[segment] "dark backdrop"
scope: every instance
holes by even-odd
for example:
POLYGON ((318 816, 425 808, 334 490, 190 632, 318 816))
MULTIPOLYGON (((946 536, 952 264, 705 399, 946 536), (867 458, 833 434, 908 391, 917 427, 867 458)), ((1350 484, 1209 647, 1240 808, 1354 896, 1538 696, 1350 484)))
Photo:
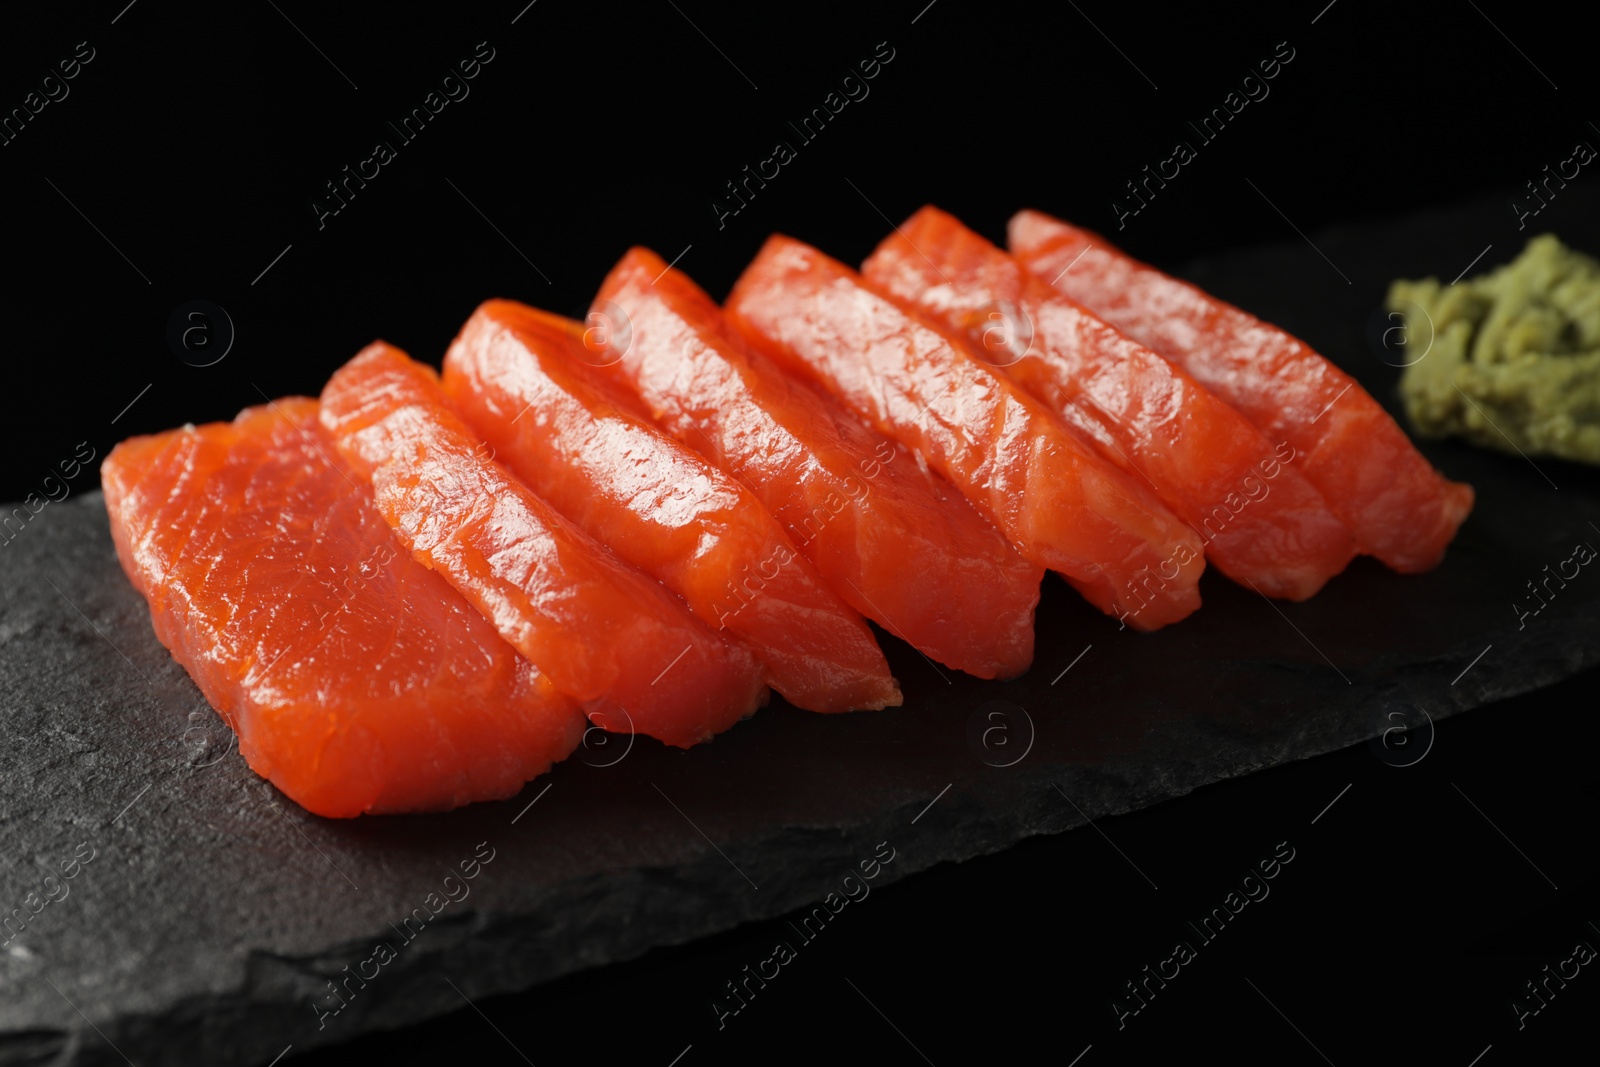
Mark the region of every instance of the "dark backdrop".
POLYGON ((95 57, 0 152, 7 273, 1 292, 15 373, 7 387, 8 457, 0 499, 19 498, 84 438, 100 453, 125 434, 229 417, 266 394, 311 393, 362 344, 380 336, 434 362, 477 301, 498 294, 577 314, 623 249, 640 242, 674 258, 719 297, 769 231, 785 230, 853 263, 922 202, 937 202, 997 239, 1010 212, 1029 204, 1116 232, 1112 199, 1188 137, 1198 154, 1116 237, 1133 252, 1168 267, 1239 244, 1287 239, 1329 223, 1412 209, 1486 189, 1515 187, 1563 159, 1588 127, 1595 78, 1584 37, 1551 12, 1496 0, 1376 5, 1340 0, 1311 24, 1322 4, 1034 4, 940 0, 910 23, 925 3, 709 5, 700 0, 609 5, 540 0, 510 24, 525 4, 313 4, 256 0, 226 6, 140 0, 110 23, 127 1, 52 7, 0 35, 0 108, 20 107, 35 83, 86 40, 95 57), (197 297, 226 308, 237 337, 223 362, 200 369, 177 360, 164 337, 173 310, 197 297), (483 40, 495 56, 410 144, 389 129, 483 40), (1210 145, 1186 128, 1222 101, 1282 41, 1295 55, 1210 145), (790 129, 882 43, 895 56, 808 145, 790 129), (711 203, 782 138, 798 155, 721 229, 711 203), (311 203, 348 167, 357 170, 382 138, 397 156, 320 227, 311 203), (150 390, 113 426, 110 421, 149 383, 150 390))
MULTIPOLYGON (((997 240, 1011 211, 1033 205, 1108 232, 1132 252, 1172 269, 1200 256, 1487 193, 1510 197, 1584 138, 1600 145, 1591 39, 1559 8, 1487 0, 1400 4, 977 3, 970 0, 734 5, 678 0, 608 5, 549 0, 467 4, 109 1, 3 15, 0 109, 40 107, 7 127, 0 157, 8 357, 2 500, 23 497, 84 441, 100 456, 123 435, 224 418, 270 394, 311 393, 363 343, 380 336, 433 362, 477 301, 499 294, 579 315, 608 267, 630 243, 649 244, 721 296, 768 232, 783 230, 855 262, 917 205, 935 201, 997 240), (1115 201, 1183 138, 1198 152, 1121 230, 1115 201), (233 335, 225 359, 205 367, 231 330, 215 313, 176 351, 167 336, 175 310, 195 299, 224 309, 233 335), (767 160, 780 140, 796 152, 736 215, 726 185, 767 160), (335 214, 325 184, 362 167, 380 140, 395 151, 335 214), (1256 96, 1210 144, 1188 129, 1235 90, 1256 96), (834 92, 855 96, 809 144, 791 127, 834 92), (391 127, 434 91, 454 96, 409 143, 391 127), (1270 81, 1242 82, 1261 62, 1293 54, 1270 81), (472 79, 440 82, 477 54, 472 79), (871 81, 842 81, 877 56, 871 81)), ((492 1062, 550 1062, 586 1056, 689 1064, 788 1057, 947 1063, 972 1058, 965 1041, 1051 1048, 1050 1059, 1133 1063, 1164 1053, 1340 1064, 1400 1055, 1433 1063, 1533 1062, 1593 1010, 1600 977, 1583 976, 1520 1032, 1508 1005, 1521 983, 1592 935, 1595 790, 1581 684, 1445 725, 1433 764, 1401 773, 1359 750, 1256 776, 1106 826, 1122 847, 1162 871, 1161 909, 1101 837, 1086 830, 907 881, 800 966, 805 973, 718 1033, 702 994, 769 949, 772 930, 754 928, 482 1006, 502 1035, 471 1010, 363 1051, 389 1058, 454 1051, 492 1062), (1158 1016, 1117 1033, 1108 998, 1162 949, 1166 918, 1206 904, 1263 849, 1353 781, 1271 918, 1244 934, 1158 1016), (1466 767, 1496 769, 1504 831, 1546 864, 1550 885, 1448 787, 1466 767), (875 1009, 839 979, 871 982, 875 1009)))

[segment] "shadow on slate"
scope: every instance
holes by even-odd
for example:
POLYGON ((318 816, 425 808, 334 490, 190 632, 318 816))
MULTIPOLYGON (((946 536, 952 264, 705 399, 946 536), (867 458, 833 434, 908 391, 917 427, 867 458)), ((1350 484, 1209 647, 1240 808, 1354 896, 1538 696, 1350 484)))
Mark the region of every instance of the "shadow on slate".
MULTIPOLYGON (((1276 604, 1208 573, 1200 615, 1151 636, 1120 630, 1049 577, 1039 610, 1037 663, 1022 680, 989 684, 935 668, 904 644, 883 639, 907 700, 900 710, 838 717, 806 716, 781 703, 691 752, 601 734, 515 799, 439 815, 327 821, 306 814, 247 770, 226 728, 153 636, 144 604, 118 569, 98 492, 48 506, 0 550, 0 697, 6 761, 0 792, 0 915, 26 924, 0 948, 0 1064, 268 1063, 290 1044, 299 1050, 459 1009, 463 1000, 515 989, 800 908, 885 838, 899 851, 888 879, 1166 800, 1217 780, 1333 750, 1556 681, 1595 663, 1600 576, 1583 574, 1520 630, 1511 603, 1583 540, 1600 546, 1600 476, 1575 466, 1431 443, 1423 449, 1448 475, 1476 485, 1479 504, 1438 571, 1404 579, 1363 558, 1308 604, 1276 604), (460 899, 433 915, 425 899, 474 854, 491 855, 460 899), (363 983, 350 979, 340 1012, 327 983, 347 980, 384 940, 395 955, 363 983), (396 928, 417 908, 430 922, 409 943, 396 928), (93 855, 63 882, 60 864, 93 855)), ((1511 258, 1522 246, 1502 197, 1395 224, 1317 234, 1317 250, 1303 241, 1201 262, 1187 276, 1303 336, 1392 406, 1397 373, 1372 354, 1364 334, 1392 276, 1452 275, 1492 241, 1479 270, 1511 258)), ((1567 195, 1545 219, 1577 246, 1600 250, 1600 199, 1567 195)))

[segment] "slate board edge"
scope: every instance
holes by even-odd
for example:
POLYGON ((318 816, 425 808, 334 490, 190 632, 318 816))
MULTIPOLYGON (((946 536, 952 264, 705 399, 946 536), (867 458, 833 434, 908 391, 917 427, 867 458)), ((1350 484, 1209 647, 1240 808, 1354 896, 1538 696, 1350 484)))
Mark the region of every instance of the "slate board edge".
MULTIPOLYGON (((524 990, 544 983, 788 914, 818 901, 828 885, 826 878, 790 878, 782 890, 760 895, 750 893, 713 851, 688 867, 640 868, 619 877, 645 883, 655 881, 656 915, 674 914, 684 921, 666 938, 608 909, 606 889, 616 890, 618 874, 566 883, 546 901, 548 915, 587 920, 560 932, 564 943, 552 953, 552 924, 473 911, 449 925, 450 945, 419 950, 383 982, 383 997, 351 1001, 362 1013, 311 1032, 306 977, 323 982, 313 965, 319 960, 345 962, 362 957, 385 931, 335 947, 313 959, 252 952, 240 986, 228 995, 190 998, 159 1016, 128 1016, 56 1032, 35 1030, 0 1034, 0 1064, 110 1065, 125 1062, 109 1045, 160 1050, 160 1063, 267 1062, 277 1053, 265 1044, 258 1059, 243 1058, 236 1038, 243 1030, 265 1035, 279 1029, 301 1051, 355 1039, 368 1032, 398 1029, 467 1006, 437 980, 441 969, 471 999, 524 990), (577 966, 539 967, 543 955, 582 962, 577 966), (722 900, 706 901, 706 885, 726 885, 729 891, 722 900), (671 894, 673 883, 689 885, 689 891, 671 894)), ((1151 789, 1148 766, 1133 758, 1119 758, 1098 769, 1098 776, 1128 789, 1142 772, 1146 787, 1109 806, 1078 798, 1090 820, 1146 809, 1204 786, 1358 745, 1375 736, 1384 710, 1428 702, 1439 693, 1438 672, 1413 669, 1397 680, 1369 717, 1343 717, 1326 737, 1287 760, 1283 754, 1305 744, 1304 735, 1291 735, 1268 747, 1235 745, 1227 774, 1168 773, 1151 789)), ((884 870, 880 888, 945 862, 961 862, 1002 852, 1025 839, 1080 828, 1086 823, 1041 782, 1032 791, 1034 803, 1003 817, 985 817, 977 805, 964 805, 956 790, 927 814, 927 824, 914 831, 926 845, 898 847, 896 862, 884 870)), ((1473 688, 1447 687, 1452 702, 1431 717, 1438 721, 1543 687, 1600 664, 1600 656, 1574 648, 1562 656, 1544 656, 1537 672, 1509 671, 1485 665, 1473 688)), ((849 826, 781 833, 797 840, 783 852, 803 862, 816 854, 810 838, 845 834, 865 844, 903 839, 924 802, 920 799, 849 826)), ((1507 649, 1537 655, 1541 644, 1531 636, 1507 649)))

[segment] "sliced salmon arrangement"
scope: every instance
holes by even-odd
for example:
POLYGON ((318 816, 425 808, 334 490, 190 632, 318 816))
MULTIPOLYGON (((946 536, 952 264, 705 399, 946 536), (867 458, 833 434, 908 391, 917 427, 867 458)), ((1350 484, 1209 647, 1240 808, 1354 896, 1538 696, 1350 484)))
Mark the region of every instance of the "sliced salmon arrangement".
POLYGON ((1414 447, 1394 419, 1355 380, 1293 336, 1190 285, 1131 258, 1098 235, 1032 210, 1012 217, 1007 235, 1010 249, 1030 269, 1134 339, 1178 365, 1255 424, 1273 442, 1286 442, 1298 455, 1294 461, 1352 533, 1359 548, 1402 573, 1424 572, 1437 564, 1474 503, 1472 487, 1444 479, 1414 447))
POLYGON ((747 350, 725 326, 719 307, 693 281, 646 249, 634 248, 612 269, 593 304, 598 329, 609 315, 627 332, 596 362, 603 373, 632 390, 667 431, 746 483, 840 596, 868 617, 936 662, 984 678, 1009 678, 1027 670, 1033 655, 1033 617, 1043 570, 1021 558, 990 523, 903 447, 879 435, 813 387, 786 374, 759 353, 747 350))
POLYGON ((1149 483, 1164 503, 1203 537, 1207 559, 1232 578, 1270 596, 1304 601, 1342 570, 1356 552, 1351 534, 1293 462, 1294 451, 1280 452, 1250 422, 1183 371, 1026 271, 1015 259, 943 212, 928 206, 890 234, 863 266, 862 275, 892 296, 972 340, 972 348, 1094 442, 1103 457, 1149 483))
POLYGON ((1013 382, 995 373, 955 338, 901 308, 844 265, 795 240, 774 235, 746 269, 729 297, 726 314, 735 329, 795 373, 811 376, 881 431, 920 453, 1002 531, 1025 558, 1061 574, 1098 608, 1143 631, 1181 620, 1199 607, 1198 578, 1204 566, 1203 544, 1197 534, 1168 510, 1145 485, 1099 457, 1091 444, 1013 382))
POLYGON ((413 558, 436 571, 491 620, 504 639, 542 670, 558 689, 585 704, 597 726, 628 728, 683 748, 704 740, 755 711, 765 697, 764 673, 750 652, 705 626, 665 587, 624 563, 531 491, 493 458, 450 407, 433 371, 380 341, 363 350, 332 377, 323 390, 321 418, 342 456, 372 485, 377 508, 413 558))
POLYGON ((457 411, 529 488, 618 555, 678 593, 700 619, 745 643, 766 666, 773 688, 797 707, 822 713, 900 705, 902 696, 875 639, 860 615, 829 588, 763 505, 731 475, 649 424, 611 383, 597 377, 582 324, 507 301, 490 301, 475 312, 445 356, 442 386, 457 411))
POLYGON ((1117 626, 1089 612, 1080 625, 1153 632, 1197 611, 1206 564, 1270 597, 1306 600, 1364 552, 1405 573, 1434 567, 1473 505, 1472 487, 1445 480, 1355 381, 1291 336, 1119 252, 1095 235, 1033 211, 1012 218, 1007 252, 931 206, 888 235, 859 272, 787 236, 770 237, 721 307, 686 275, 643 247, 629 250, 605 279, 583 323, 505 299, 481 304, 444 354, 442 374, 380 340, 336 370, 317 400, 294 397, 247 408, 233 421, 130 438, 110 452, 101 473, 115 549, 161 640, 236 734, 248 765, 308 811, 327 817, 433 811, 510 796, 572 753, 589 725, 685 748, 709 741, 779 696, 802 711, 891 714, 904 698, 879 639, 905 641, 930 662, 986 679, 1011 679, 1030 668, 1042 573, 1053 569, 1117 626))
POLYGON ((328 817, 449 808, 478 800, 508 797, 577 747, 585 727, 583 713, 498 635, 465 598, 399 547, 361 478, 343 464, 312 399, 287 399, 246 410, 234 421, 128 439, 115 448, 101 467, 115 547, 126 573, 148 601, 156 633, 239 737, 239 750, 251 768, 309 811, 328 817))

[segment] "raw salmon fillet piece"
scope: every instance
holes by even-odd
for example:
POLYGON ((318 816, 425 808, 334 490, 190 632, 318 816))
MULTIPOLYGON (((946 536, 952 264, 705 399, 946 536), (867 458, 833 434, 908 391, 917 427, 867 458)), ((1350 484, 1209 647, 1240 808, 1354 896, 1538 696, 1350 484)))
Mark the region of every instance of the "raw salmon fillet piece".
POLYGON ((729 642, 693 617, 681 600, 653 580, 623 563, 489 457, 487 446, 453 413, 433 371, 390 346, 376 341, 334 374, 323 390, 321 418, 344 458, 372 484, 377 508, 415 558, 442 575, 563 692, 581 702, 595 723, 608 730, 643 733, 682 748, 703 741, 754 711, 765 700, 764 672, 747 649, 729 642))
POLYGON ((1033 620, 1043 570, 1021 558, 990 523, 903 447, 881 436, 813 386, 787 374, 765 357, 748 349, 724 326, 720 309, 692 280, 644 248, 630 250, 606 278, 590 314, 607 346, 600 371, 633 391, 668 432, 747 484, 844 600, 934 661, 982 678, 1010 678, 1027 670, 1033 656, 1033 620))
POLYGON ((1416 449, 1392 417, 1355 380, 1293 336, 1125 254, 1098 235, 1034 211, 1022 211, 1009 221, 1008 244, 1024 265, 1140 343, 1172 361, 1250 420, 1273 442, 1285 442, 1297 452, 1296 465, 1321 492, 1330 508, 1352 531, 1359 548, 1402 573, 1424 572, 1436 565, 1474 504, 1472 487, 1446 480, 1416 449))
POLYGON ((863 266, 863 277, 952 331, 969 336, 973 352, 1017 381, 1095 444, 1103 457, 1149 483, 1170 509, 1203 537, 1207 559, 1230 577, 1269 596, 1303 600, 1314 594, 1355 555, 1354 540, 1314 487, 1293 465, 1294 450, 1277 450, 1251 423, 1177 367, 1028 272, 1013 258, 945 212, 927 206, 887 237, 863 266))
POLYGON ((859 614, 834 593, 757 499, 733 477, 654 427, 634 398, 600 376, 582 324, 513 302, 492 300, 479 307, 457 337, 444 360, 443 387, 454 408, 527 486, 612 551, 679 594, 700 619, 746 644, 767 667, 771 686, 797 707, 820 713, 900 705, 901 693, 871 632, 859 614))
POLYGON ((105 460, 102 477, 115 547, 127 575, 149 603, 156 633, 239 737, 241 753, 251 767, 306 809, 322 816, 445 810, 474 801, 507 797, 576 748, 585 727, 583 715, 523 658, 446 582, 410 558, 373 504, 372 493, 343 464, 320 423, 315 400, 295 398, 245 410, 235 421, 128 439, 105 460))
POLYGON ((1098 456, 1091 445, 1039 402, 965 350, 965 343, 904 309, 844 265, 793 239, 774 235, 746 269, 729 298, 725 313, 734 328, 793 372, 817 380, 877 428, 918 452, 996 524, 1025 558, 1064 575, 1091 603, 1138 629, 1152 630, 1186 617, 1199 606, 1198 579, 1205 563, 1199 536, 1169 512, 1148 488, 1098 456))

